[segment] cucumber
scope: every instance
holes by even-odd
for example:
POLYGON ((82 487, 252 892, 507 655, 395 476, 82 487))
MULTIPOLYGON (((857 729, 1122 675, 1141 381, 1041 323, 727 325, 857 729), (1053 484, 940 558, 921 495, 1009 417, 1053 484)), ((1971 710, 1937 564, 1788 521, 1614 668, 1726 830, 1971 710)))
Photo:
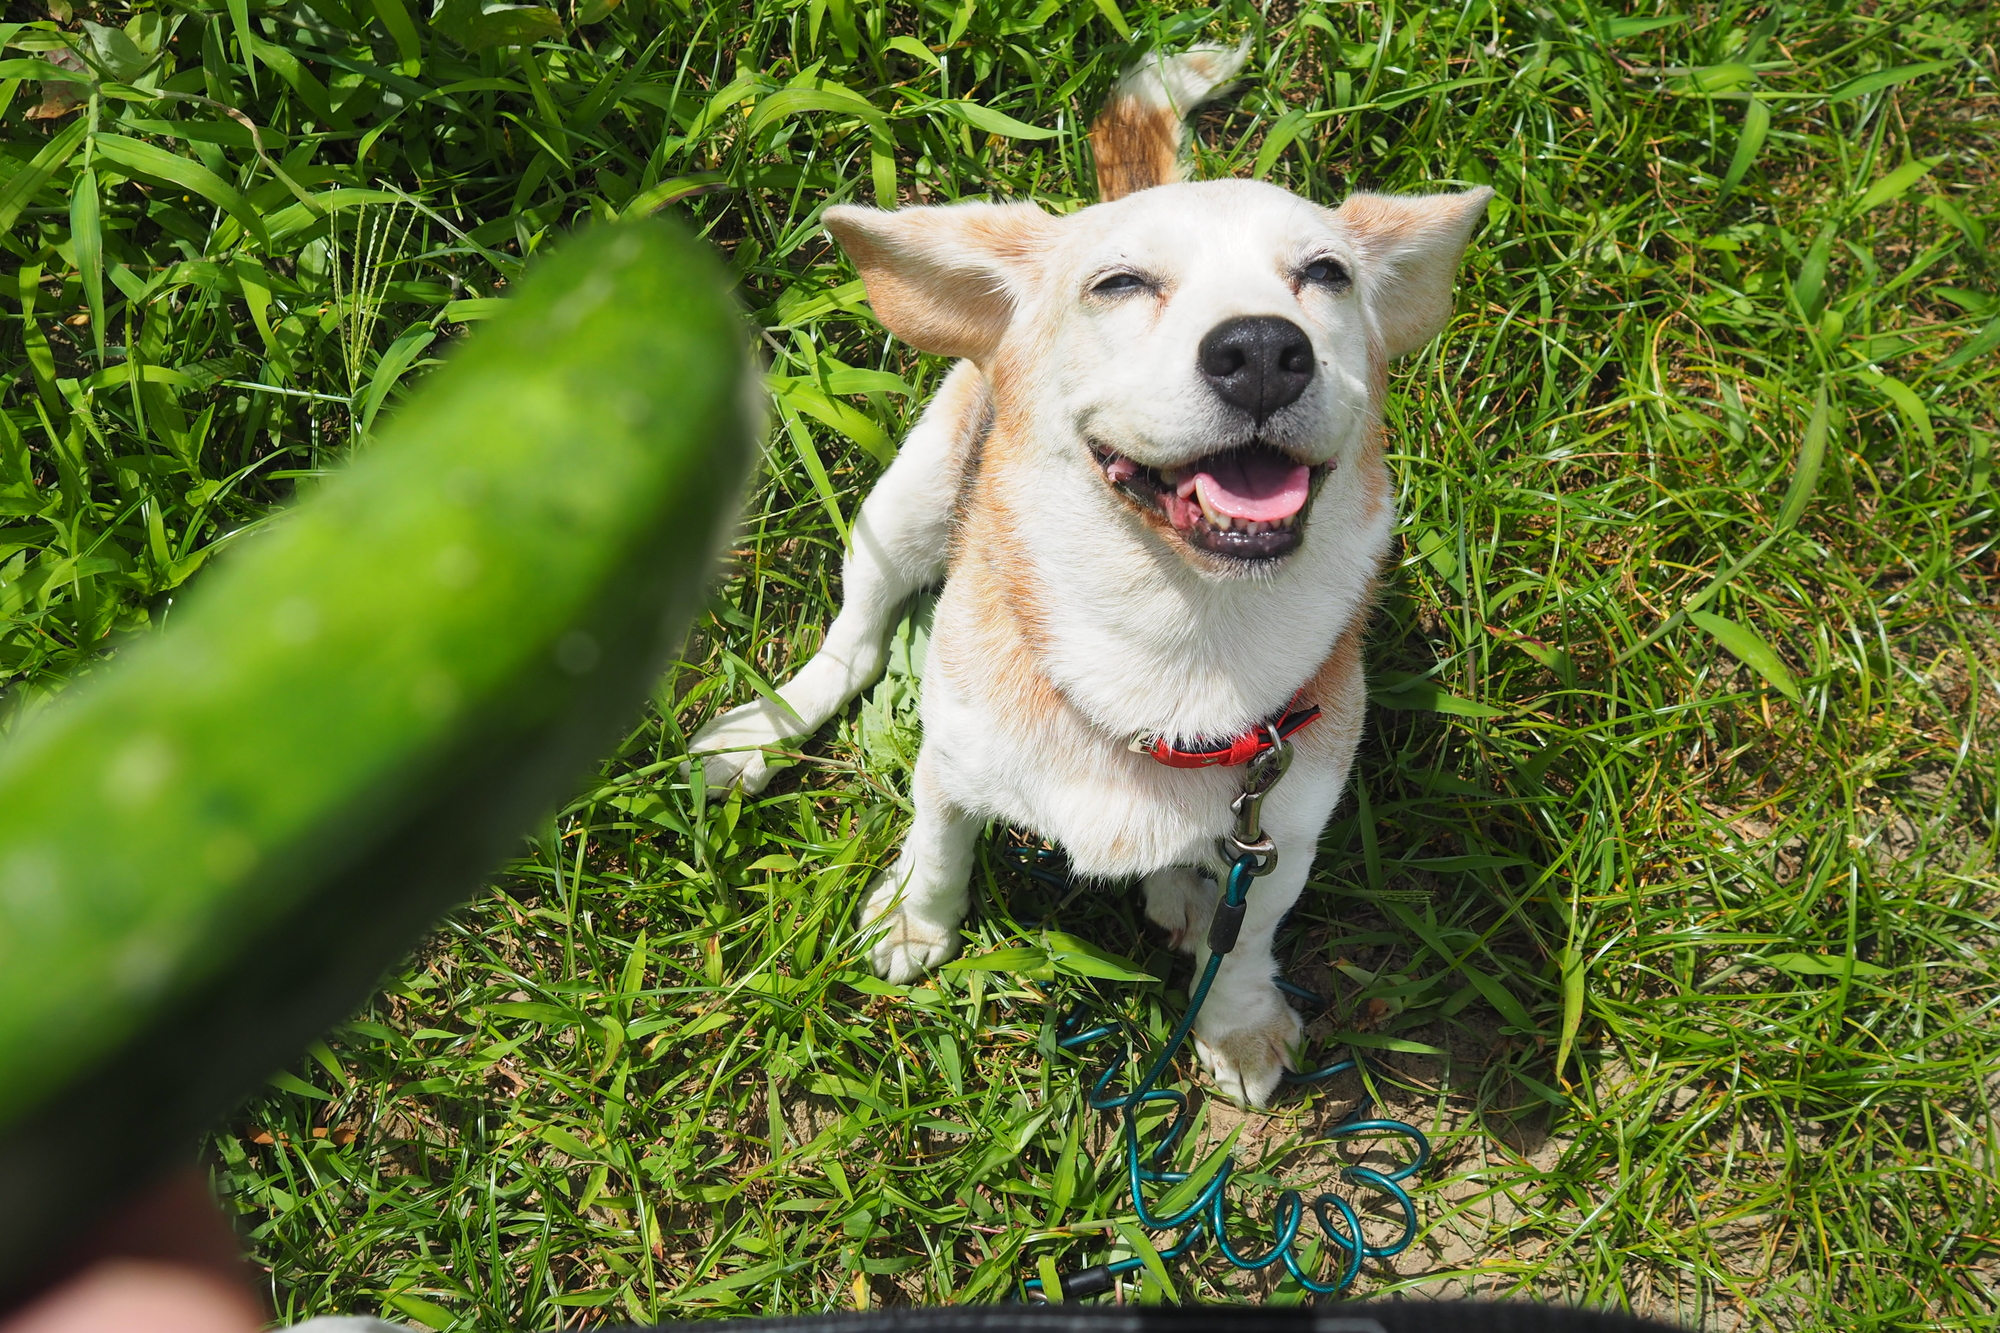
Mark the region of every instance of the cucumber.
POLYGON ((714 257, 665 222, 601 227, 559 248, 344 470, 221 561, 161 631, 24 723, 0 751, 0 1299, 21 1292, 80 1226, 178 1159, 246 1093, 364 999, 379 978, 571 791, 638 709, 679 640, 735 518, 760 419, 745 330, 714 257))

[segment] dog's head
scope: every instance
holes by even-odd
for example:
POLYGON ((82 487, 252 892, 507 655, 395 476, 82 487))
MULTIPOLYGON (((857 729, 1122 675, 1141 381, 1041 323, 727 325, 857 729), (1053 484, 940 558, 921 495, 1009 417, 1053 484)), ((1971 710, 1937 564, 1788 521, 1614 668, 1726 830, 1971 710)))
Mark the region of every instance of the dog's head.
POLYGON ((1432 339, 1450 315, 1452 275, 1491 191, 1411 196, 1357 195, 1329 210, 1267 183, 1232 181, 1164 185, 1058 218, 1030 205, 969 204, 885 212, 848 207, 827 210, 826 223, 860 269, 878 316, 893 333, 922 350, 972 359, 988 371, 1000 419, 1021 419, 1042 446, 1091 463, 1138 519, 1206 570, 1232 574, 1281 558, 1298 548, 1318 480, 1364 447, 1377 419, 1386 363, 1432 339))

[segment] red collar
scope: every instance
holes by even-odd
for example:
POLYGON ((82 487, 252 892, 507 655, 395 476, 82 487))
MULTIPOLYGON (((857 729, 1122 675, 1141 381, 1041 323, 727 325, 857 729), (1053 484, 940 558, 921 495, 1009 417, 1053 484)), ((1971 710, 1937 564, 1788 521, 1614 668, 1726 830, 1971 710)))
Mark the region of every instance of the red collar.
POLYGON ((1174 745, 1169 738, 1157 733, 1142 732, 1134 736, 1129 745, 1134 752, 1145 754, 1170 767, 1187 768, 1242 765, 1273 748, 1279 740, 1288 738, 1317 719, 1322 712, 1319 707, 1304 700, 1303 688, 1277 713, 1259 722, 1246 732, 1221 742, 1201 743, 1186 748, 1174 745))

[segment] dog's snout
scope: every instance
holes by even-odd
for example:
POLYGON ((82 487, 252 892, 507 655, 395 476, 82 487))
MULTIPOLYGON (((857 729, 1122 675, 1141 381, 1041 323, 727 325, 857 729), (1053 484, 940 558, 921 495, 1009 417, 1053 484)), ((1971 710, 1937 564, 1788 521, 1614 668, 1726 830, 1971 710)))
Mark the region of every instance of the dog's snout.
POLYGON ((1251 413, 1260 422, 1299 398, 1315 373, 1315 354, 1308 335, 1290 320, 1273 316, 1232 318, 1216 326, 1203 338, 1198 351, 1199 370, 1224 400, 1251 413))

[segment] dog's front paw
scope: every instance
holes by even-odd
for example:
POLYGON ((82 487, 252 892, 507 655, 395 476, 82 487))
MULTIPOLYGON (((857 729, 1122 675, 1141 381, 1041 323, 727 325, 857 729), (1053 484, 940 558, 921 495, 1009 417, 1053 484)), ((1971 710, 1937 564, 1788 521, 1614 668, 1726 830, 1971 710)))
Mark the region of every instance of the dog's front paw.
POLYGON ((1220 895, 1216 885, 1190 868, 1176 867, 1149 873, 1142 882, 1147 919, 1167 932, 1169 947, 1184 953, 1194 953, 1197 941, 1205 937, 1220 895))
POLYGON ((701 757, 706 786, 720 791, 739 785, 748 795, 760 792, 775 772, 761 748, 787 739, 796 731, 797 719, 783 716, 781 710, 769 700, 763 699, 722 713, 705 726, 689 742, 689 753, 701 757))
POLYGON ((1248 1105, 1267 1108, 1280 1085, 1284 1071, 1291 1066, 1290 1053, 1299 1043, 1303 1029, 1302 1021, 1274 985, 1261 980, 1261 994, 1240 994, 1218 981, 1207 1000, 1197 1024, 1196 1045, 1201 1062, 1221 1092, 1248 1105))
POLYGON ((893 984, 909 984, 942 964, 958 953, 961 912, 929 910, 897 887, 894 872, 878 882, 863 905, 862 918, 867 929, 883 931, 871 948, 870 959, 876 973, 893 984))
POLYGON ((712 792, 725 792, 732 787, 740 787, 746 795, 756 796, 767 785, 774 771, 760 750, 736 752, 701 754, 705 786, 712 792))

